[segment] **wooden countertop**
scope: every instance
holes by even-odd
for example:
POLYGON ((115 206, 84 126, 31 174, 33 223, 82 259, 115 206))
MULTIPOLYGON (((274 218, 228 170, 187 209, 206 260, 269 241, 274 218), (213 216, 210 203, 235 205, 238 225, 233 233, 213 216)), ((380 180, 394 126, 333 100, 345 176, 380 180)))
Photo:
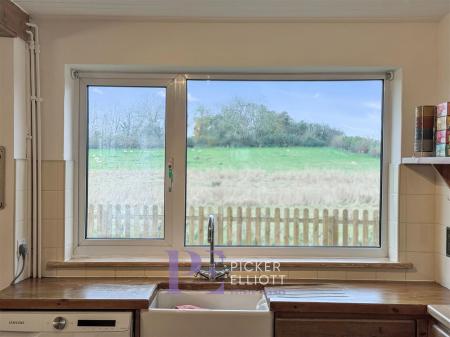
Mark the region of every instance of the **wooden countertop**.
POLYGON ((150 299, 157 287, 157 285, 149 279, 109 279, 101 278, 97 279, 93 278, 49 278, 45 279, 28 279, 14 286, 11 286, 0 292, 0 309, 112 309, 127 310, 144 309, 148 308, 150 299))
POLYGON ((344 313, 377 314, 388 315, 392 314, 403 315, 427 315, 427 306, 431 304, 450 304, 450 290, 436 283, 428 282, 385 282, 367 281, 363 282, 351 281, 330 281, 316 282, 304 282, 298 285, 275 287, 269 287, 265 289, 272 311, 279 312, 314 313, 344 313))
MULTIPOLYGON (((272 311, 281 312, 308 313, 339 313, 427 315, 427 305, 431 304, 438 305, 450 304, 450 290, 435 283, 425 282, 393 282, 371 281, 309 281, 291 280, 287 286, 269 287, 265 289, 272 311)), ((48 309, 52 310, 57 309, 77 310, 100 309, 135 310, 149 308, 150 300, 158 287, 163 288, 168 288, 167 279, 135 278, 48 278, 39 280, 30 279, 8 288, 0 292, 0 309, 48 309)), ((198 280, 180 280, 180 289, 204 289, 217 286, 217 284, 198 280)), ((226 283, 226 288, 232 289, 237 287, 226 283)), ((247 289, 263 289, 260 287, 248 286, 247 289)))

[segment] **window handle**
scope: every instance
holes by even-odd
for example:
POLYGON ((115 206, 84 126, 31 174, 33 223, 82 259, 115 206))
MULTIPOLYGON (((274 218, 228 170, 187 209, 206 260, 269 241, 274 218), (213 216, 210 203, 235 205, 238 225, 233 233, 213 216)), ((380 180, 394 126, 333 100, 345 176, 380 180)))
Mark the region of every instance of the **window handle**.
POLYGON ((172 157, 169 161, 168 165, 168 169, 169 187, 169 192, 172 192, 173 187, 174 173, 173 168, 174 170, 174 160, 172 157))

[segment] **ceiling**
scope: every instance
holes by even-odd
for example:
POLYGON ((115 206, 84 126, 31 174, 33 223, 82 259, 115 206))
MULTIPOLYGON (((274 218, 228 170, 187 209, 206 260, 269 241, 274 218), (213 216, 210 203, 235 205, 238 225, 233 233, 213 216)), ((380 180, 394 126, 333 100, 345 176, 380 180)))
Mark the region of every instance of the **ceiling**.
POLYGON ((13 1, 33 16, 90 16, 173 18, 235 19, 253 18, 258 19, 303 19, 307 20, 322 19, 374 19, 384 20, 388 19, 411 20, 438 20, 450 11, 450 0, 15 0, 13 1))

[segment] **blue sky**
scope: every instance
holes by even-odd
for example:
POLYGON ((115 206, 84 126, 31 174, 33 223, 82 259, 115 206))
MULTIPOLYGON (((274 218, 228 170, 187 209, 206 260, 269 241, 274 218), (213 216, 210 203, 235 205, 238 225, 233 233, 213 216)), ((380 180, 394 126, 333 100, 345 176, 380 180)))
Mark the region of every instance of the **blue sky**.
MULTIPOLYGON (((200 106, 204 106, 214 113, 219 113, 222 107, 236 99, 263 104, 272 110, 279 112, 287 112, 295 120, 327 124, 342 131, 348 135, 368 137, 381 140, 382 81, 378 80, 362 81, 221 81, 189 80, 188 85, 188 118, 189 122, 188 133, 192 133, 193 121, 200 106)), ((101 118, 107 118, 111 109, 120 110, 124 108, 146 104, 152 104, 164 106, 165 96, 165 90, 161 88, 111 87, 90 87, 89 96, 90 113, 94 113, 101 118)))
POLYGON ((381 139, 382 88, 383 84, 380 80, 362 81, 204 81, 190 80, 188 84, 188 111, 190 124, 195 117, 196 109, 201 105, 205 106, 212 112, 218 112, 222 106, 237 98, 266 105, 269 109, 279 112, 287 111, 293 119, 298 121, 302 120, 310 122, 327 124, 344 132, 348 135, 370 137, 376 139, 381 139))

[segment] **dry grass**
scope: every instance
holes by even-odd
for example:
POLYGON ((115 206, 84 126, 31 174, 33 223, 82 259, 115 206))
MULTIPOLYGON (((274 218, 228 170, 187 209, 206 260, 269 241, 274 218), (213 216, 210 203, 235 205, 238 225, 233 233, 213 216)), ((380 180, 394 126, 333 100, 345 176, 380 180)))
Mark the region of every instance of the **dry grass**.
MULTIPOLYGON (((187 203, 193 206, 231 206, 254 207, 300 207, 370 209, 379 208, 379 192, 380 180, 379 173, 374 170, 370 170, 350 172, 343 170, 323 170, 279 171, 245 170, 241 171, 231 170, 190 170, 188 174, 187 203)), ((163 198, 163 172, 158 170, 149 171, 124 169, 107 171, 91 171, 89 177, 89 203, 96 204, 156 204, 161 205, 163 198)))

